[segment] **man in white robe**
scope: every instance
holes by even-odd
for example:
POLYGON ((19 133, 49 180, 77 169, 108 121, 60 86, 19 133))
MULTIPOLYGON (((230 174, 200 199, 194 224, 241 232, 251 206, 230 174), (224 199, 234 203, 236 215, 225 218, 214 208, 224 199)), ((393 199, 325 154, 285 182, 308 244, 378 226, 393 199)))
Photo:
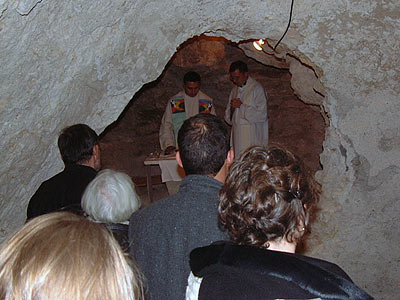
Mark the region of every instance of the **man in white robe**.
POLYGON ((267 98, 266 93, 261 84, 249 76, 247 64, 241 61, 236 61, 231 64, 230 69, 230 79, 234 85, 229 97, 229 101, 225 111, 225 121, 232 126, 231 141, 235 154, 236 158, 249 147, 255 145, 267 146, 268 140, 267 98))
POLYGON ((166 109, 161 122, 159 135, 160 145, 165 154, 172 154, 176 149, 176 142, 178 131, 185 120, 199 113, 209 113, 216 115, 212 99, 207 95, 201 91, 200 92, 201 79, 199 74, 193 71, 189 71, 184 76, 184 89, 174 96, 168 101, 166 109))
MULTIPOLYGON (((183 82, 183 90, 171 98, 168 102, 161 123, 159 134, 160 145, 165 155, 175 154, 176 149, 178 132, 180 128, 185 120, 200 113, 209 113, 216 115, 212 99, 200 90, 201 80, 200 75, 193 71, 189 71, 184 75, 183 82)), ((159 164, 162 172, 163 183, 165 182, 170 195, 177 193, 182 179, 182 170, 180 170, 176 161, 164 161, 159 164)))

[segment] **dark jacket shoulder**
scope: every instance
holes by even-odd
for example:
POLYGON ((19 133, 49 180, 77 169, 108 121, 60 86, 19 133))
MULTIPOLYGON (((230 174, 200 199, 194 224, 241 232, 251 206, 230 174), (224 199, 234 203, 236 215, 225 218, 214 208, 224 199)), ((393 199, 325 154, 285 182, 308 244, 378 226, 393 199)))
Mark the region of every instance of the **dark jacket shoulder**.
POLYGON ((80 165, 67 165, 62 172, 59 173, 42 183, 30 200, 27 210, 27 219, 29 219, 44 214, 60 210, 66 210, 74 212, 80 211, 80 204, 82 195, 87 185, 93 180, 97 173, 94 169, 88 166, 80 165))
POLYGON ((110 231, 121 247, 124 252, 127 253, 129 252, 129 244, 128 233, 129 227, 127 224, 113 223, 104 224, 104 226, 110 231))
POLYGON ((215 244, 207 247, 197 248, 190 253, 190 265, 193 273, 197 276, 203 278, 200 290, 199 299, 220 299, 269 299, 282 298, 309 299, 314 298, 367 300, 374 299, 364 291, 352 283, 348 275, 338 266, 329 262, 300 255, 267 250, 251 246, 237 245, 228 242, 215 244))

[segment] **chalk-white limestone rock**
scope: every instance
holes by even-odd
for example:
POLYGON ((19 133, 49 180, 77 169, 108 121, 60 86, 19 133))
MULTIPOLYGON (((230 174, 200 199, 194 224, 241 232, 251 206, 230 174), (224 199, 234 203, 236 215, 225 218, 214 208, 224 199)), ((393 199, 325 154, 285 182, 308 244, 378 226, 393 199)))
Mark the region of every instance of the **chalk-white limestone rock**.
MULTIPOLYGON (((154 1, 95 0, 91 1, 0 1, 0 145, 2 152, 0 163, 0 238, 2 239, 24 222, 27 202, 41 182, 62 169, 55 143, 59 131, 65 126, 80 122, 87 123, 99 132, 116 119, 134 94, 146 83, 158 77, 178 46, 189 38, 205 33, 214 36, 221 36, 236 42, 264 37, 276 42, 286 29, 291 1, 254 0, 154 1)), ((282 42, 287 48, 313 63, 326 96, 322 104, 330 118, 330 126, 321 158, 324 168, 318 176, 323 184, 323 193, 321 219, 315 226, 319 243, 310 243, 311 251, 314 255, 340 263, 356 282, 378 298, 393 299, 398 296, 395 281, 399 273, 398 252, 393 250, 400 240, 396 230, 399 226, 397 187, 400 179, 398 158, 400 154, 398 108, 400 87, 399 74, 400 9, 398 0, 328 1, 295 1, 292 27, 282 42)))

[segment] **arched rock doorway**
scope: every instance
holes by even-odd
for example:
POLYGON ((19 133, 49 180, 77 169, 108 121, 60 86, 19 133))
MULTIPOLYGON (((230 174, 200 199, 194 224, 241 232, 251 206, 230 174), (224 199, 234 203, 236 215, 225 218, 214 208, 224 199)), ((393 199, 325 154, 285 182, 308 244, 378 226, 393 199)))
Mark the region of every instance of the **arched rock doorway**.
MULTIPOLYGON (((323 97, 320 92, 315 91, 314 87, 318 81, 315 71, 309 66, 301 62, 295 55, 286 53, 284 58, 257 52, 253 49, 250 42, 245 42, 238 44, 229 42, 225 39, 201 36, 190 39, 181 45, 160 76, 156 81, 144 85, 140 91, 136 93, 118 120, 109 126, 102 134, 101 141, 103 168, 110 168, 126 172, 137 181, 145 174, 143 161, 147 155, 160 149, 158 138, 159 127, 168 99, 179 91, 182 87, 182 78, 187 71, 194 70, 202 76, 202 90, 214 99, 217 115, 222 119, 232 85, 229 80, 228 68, 231 62, 241 59, 249 65, 249 73, 266 88, 268 96, 268 108, 270 143, 278 143, 286 147, 301 157, 313 172, 320 170, 321 166, 319 156, 322 151, 322 144, 324 140, 327 118, 321 108, 323 97)), ((166 196, 166 189, 159 186, 155 199, 166 196)), ((145 191, 138 188, 139 194, 145 198, 145 191)))

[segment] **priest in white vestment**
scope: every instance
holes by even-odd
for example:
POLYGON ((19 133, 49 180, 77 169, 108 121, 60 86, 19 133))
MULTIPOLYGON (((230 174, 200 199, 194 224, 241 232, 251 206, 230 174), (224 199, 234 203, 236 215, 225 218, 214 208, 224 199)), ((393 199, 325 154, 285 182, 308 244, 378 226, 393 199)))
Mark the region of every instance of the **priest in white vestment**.
POLYGON ((209 113, 216 115, 212 99, 207 95, 201 91, 200 92, 201 79, 199 74, 193 71, 189 71, 184 76, 183 90, 171 98, 168 102, 161 123, 159 135, 160 145, 165 154, 173 153, 176 149, 177 142, 176 142, 179 129, 185 120, 199 113, 209 113))
POLYGON ((230 78, 234 85, 229 97, 229 101, 225 111, 225 121, 232 126, 231 143, 235 152, 235 157, 237 157, 249 147, 255 145, 267 146, 268 142, 268 129, 267 106, 267 96, 265 91, 261 84, 249 76, 247 64, 241 61, 236 61, 231 64, 230 69, 230 78))
MULTIPOLYGON (((216 115, 215 109, 212 101, 214 100, 200 90, 201 82, 201 77, 197 72, 189 71, 184 75, 183 82, 183 89, 168 101, 161 123, 159 134, 160 145, 164 155, 170 156, 175 154, 177 147, 177 138, 179 130, 185 120, 199 113, 208 113, 216 115)), ((183 169, 179 167, 176 161, 160 160, 160 165, 162 176, 162 181, 166 183, 169 194, 174 194, 178 192, 180 183, 184 175, 183 169)))

